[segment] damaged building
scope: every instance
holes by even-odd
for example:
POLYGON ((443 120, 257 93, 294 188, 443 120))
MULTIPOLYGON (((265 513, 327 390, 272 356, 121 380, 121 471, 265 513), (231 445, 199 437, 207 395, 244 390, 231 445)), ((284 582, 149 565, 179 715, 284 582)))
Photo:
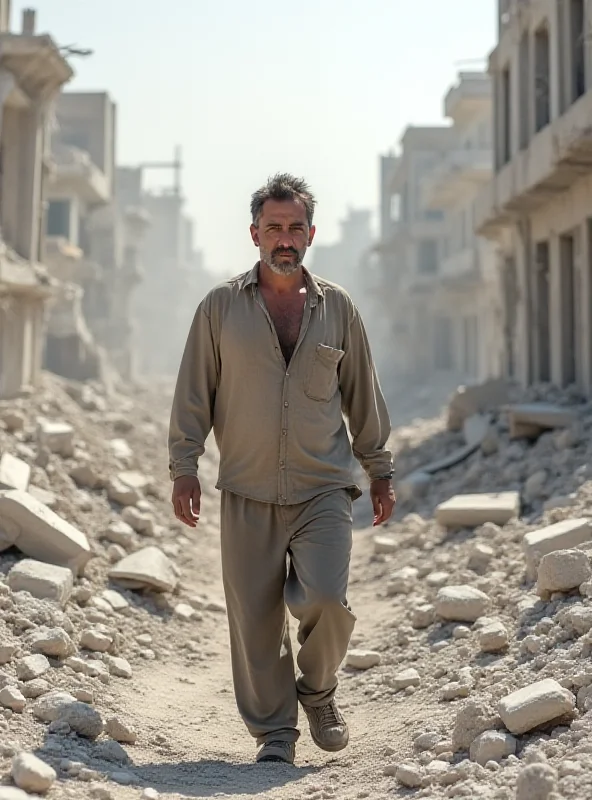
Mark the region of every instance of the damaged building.
POLYGON ((496 243, 498 251, 498 265, 503 287, 503 365, 505 374, 527 385, 536 382, 551 382, 562 387, 573 385, 589 396, 592 392, 592 51, 589 40, 592 27, 592 3, 586 0, 550 0, 540 3, 499 0, 499 42, 490 57, 489 69, 494 87, 494 128, 495 176, 476 201, 476 229, 496 243))
POLYGON ((50 36, 35 33, 35 12, 27 9, 23 14, 21 31, 15 32, 9 30, 10 2, 0 0, 0 398, 11 397, 38 385, 41 370, 46 304, 56 289, 42 265, 43 251, 43 207, 50 163, 48 157, 48 125, 53 101, 74 73, 50 36))

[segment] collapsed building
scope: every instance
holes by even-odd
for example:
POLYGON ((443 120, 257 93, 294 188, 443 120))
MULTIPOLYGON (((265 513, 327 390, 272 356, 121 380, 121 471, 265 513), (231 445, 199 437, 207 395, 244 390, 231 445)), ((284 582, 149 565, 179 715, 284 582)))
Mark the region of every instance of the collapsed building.
POLYGON ((74 73, 50 36, 37 34, 35 28, 35 11, 24 11, 21 32, 10 32, 10 1, 0 0, 0 398, 13 396, 37 386, 41 369, 46 305, 56 288, 43 267, 43 207, 50 166, 48 155, 48 127, 53 101, 74 73))

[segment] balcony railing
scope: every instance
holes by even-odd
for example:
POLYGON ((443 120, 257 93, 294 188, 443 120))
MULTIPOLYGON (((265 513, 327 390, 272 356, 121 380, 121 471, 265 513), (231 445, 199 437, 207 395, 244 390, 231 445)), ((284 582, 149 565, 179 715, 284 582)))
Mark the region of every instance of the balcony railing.
POLYGON ((66 184, 92 204, 102 204, 109 201, 111 192, 107 177, 92 160, 87 152, 78 148, 60 143, 54 143, 52 150, 52 157, 55 167, 52 177, 51 184, 60 185, 66 184))

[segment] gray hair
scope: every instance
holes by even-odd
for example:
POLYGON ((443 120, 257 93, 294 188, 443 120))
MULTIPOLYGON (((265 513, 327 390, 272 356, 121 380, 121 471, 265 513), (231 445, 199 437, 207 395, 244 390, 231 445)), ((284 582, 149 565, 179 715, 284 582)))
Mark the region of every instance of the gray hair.
POLYGON ((267 200, 288 201, 298 200, 302 202, 305 208, 309 227, 312 226, 316 200, 305 180, 294 176, 288 173, 279 173, 269 178, 266 184, 252 194, 250 207, 253 225, 258 225, 264 204, 267 200))

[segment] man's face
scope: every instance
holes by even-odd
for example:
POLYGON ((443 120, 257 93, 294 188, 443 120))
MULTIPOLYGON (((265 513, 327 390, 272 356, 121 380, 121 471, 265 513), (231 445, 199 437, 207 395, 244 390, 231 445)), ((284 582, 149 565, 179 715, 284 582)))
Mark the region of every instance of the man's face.
POLYGON ((264 205, 257 226, 251 225, 251 235, 254 243, 259 248, 261 260, 275 273, 281 275, 288 275, 294 272, 302 265, 306 251, 312 243, 315 232, 315 226, 309 227, 305 207, 302 202, 295 200, 278 201, 269 199, 264 205))

